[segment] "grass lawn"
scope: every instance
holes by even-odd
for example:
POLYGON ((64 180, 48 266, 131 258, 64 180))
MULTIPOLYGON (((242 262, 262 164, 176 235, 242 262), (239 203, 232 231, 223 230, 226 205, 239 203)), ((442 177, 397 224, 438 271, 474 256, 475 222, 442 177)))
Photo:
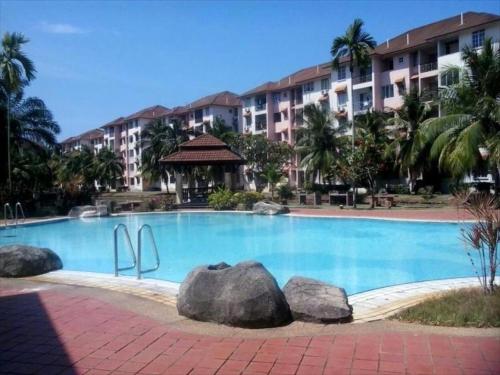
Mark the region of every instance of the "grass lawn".
POLYGON ((441 326, 464 327, 500 327, 500 288, 497 287, 496 291, 491 295, 484 295, 479 288, 464 289, 448 292, 439 296, 429 299, 419 304, 409 308, 393 316, 392 319, 408 322, 413 322, 430 325, 441 326))

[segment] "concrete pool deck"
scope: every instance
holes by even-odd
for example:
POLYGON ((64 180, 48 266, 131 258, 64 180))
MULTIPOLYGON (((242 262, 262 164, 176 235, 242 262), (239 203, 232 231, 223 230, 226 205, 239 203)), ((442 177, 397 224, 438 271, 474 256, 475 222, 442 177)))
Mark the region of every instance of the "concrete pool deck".
POLYGON ((0 374, 93 374, 194 375, 198 374, 255 375, 274 374, 278 375, 353 374, 500 374, 500 329, 488 329, 429 327, 390 321, 322 326, 311 332, 305 324, 272 329, 246 330, 226 327, 218 331, 208 329, 209 323, 189 322, 185 319, 171 315, 169 306, 150 300, 109 290, 29 281, 20 279, 0 279, 0 374))

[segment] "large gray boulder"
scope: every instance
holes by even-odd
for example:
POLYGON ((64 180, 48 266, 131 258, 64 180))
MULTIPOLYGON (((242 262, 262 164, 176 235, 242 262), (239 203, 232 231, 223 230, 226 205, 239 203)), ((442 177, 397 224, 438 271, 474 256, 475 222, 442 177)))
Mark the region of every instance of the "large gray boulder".
POLYGON ((223 263, 213 266, 200 266, 191 271, 180 287, 177 303, 177 307, 179 314, 195 320, 215 322, 232 326, 252 328, 274 327, 288 323, 291 319, 290 311, 284 295, 274 278, 260 262, 247 261, 231 266, 223 263))
POLYGON ((348 299, 344 289, 313 279, 301 277, 292 277, 287 283, 283 290, 291 311, 294 320, 309 322, 324 323, 347 321, 352 317, 352 308, 348 303, 348 299))
POLYGON ((290 212, 288 208, 288 207, 272 202, 268 202, 260 201, 261 202, 256 202, 253 206, 253 213, 255 214, 266 215, 270 215, 285 214, 290 212))
POLYGON ((9 245, 0 247, 0 277, 19 277, 32 276, 41 274, 60 269, 62 268, 62 261, 56 253, 49 249, 15 244, 17 245, 9 245))

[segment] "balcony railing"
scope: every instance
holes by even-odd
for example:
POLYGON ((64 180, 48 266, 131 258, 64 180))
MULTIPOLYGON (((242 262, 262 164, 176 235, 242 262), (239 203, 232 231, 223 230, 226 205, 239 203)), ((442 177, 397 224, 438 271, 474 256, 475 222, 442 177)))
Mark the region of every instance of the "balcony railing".
POLYGON ((361 75, 353 77, 352 82, 353 80, 353 84, 358 84, 372 81, 372 75, 371 73, 369 74, 361 75))
POLYGON ((355 102, 354 105, 354 110, 357 111, 364 111, 370 109, 372 106, 372 101, 365 101, 363 102, 355 102))
POLYGON ((434 70, 437 70, 437 61, 428 63, 424 64, 421 64, 420 67, 420 72, 426 72, 434 70))
POLYGON ((421 97, 423 101, 432 101, 438 99, 439 96, 438 89, 434 88, 429 88, 431 89, 422 89, 421 97))
POLYGON ((262 130, 266 130, 267 128, 267 122, 256 122, 256 123, 255 127, 257 131, 262 130))
POLYGON ((262 103, 264 104, 257 104, 255 107, 257 112, 258 111, 265 110, 266 108, 266 103, 262 103))

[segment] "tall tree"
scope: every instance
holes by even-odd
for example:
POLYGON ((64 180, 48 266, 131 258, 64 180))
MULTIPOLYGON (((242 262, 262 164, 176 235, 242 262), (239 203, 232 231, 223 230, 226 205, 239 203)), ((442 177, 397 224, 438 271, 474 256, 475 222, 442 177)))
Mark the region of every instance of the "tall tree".
POLYGON ((121 159, 116 153, 111 150, 107 148, 103 148, 97 153, 95 161, 95 174, 96 178, 101 186, 107 186, 114 187, 116 183, 123 175, 124 167, 122 163, 121 159))
POLYGON ((10 192, 12 192, 11 163, 11 154, 10 145, 11 141, 10 128, 10 107, 11 97, 20 91, 26 83, 34 79, 36 70, 32 61, 27 57, 21 48, 29 41, 21 33, 5 33, 2 42, 2 49, 0 53, 0 86, 6 101, 7 142, 6 149, 7 157, 8 183, 10 192))
POLYGON ((206 132, 212 135, 226 143, 231 143, 234 138, 236 134, 232 129, 226 125, 225 120, 219 117, 216 117, 212 124, 208 128, 206 132))
POLYGON ((457 67, 451 67, 443 74, 461 76, 459 82, 442 89, 440 93, 440 99, 443 111, 445 115, 427 120, 422 127, 422 133, 431 143, 430 156, 437 161, 441 170, 446 171, 458 178, 468 173, 479 171, 485 163, 483 159, 485 153, 489 155, 488 161, 490 165, 490 169, 495 177, 495 185, 498 190, 498 180, 500 161, 500 50, 495 48, 491 39, 486 39, 483 47, 480 51, 467 45, 462 52, 465 68, 460 71, 457 67))
POLYGON ((428 162, 426 150, 426 141, 420 130, 423 122, 431 116, 432 110, 431 106, 422 100, 417 90, 413 90, 404 97, 403 106, 399 109, 395 111, 395 116, 388 120, 389 125, 393 125, 393 141, 388 149, 388 153, 393 153, 401 175, 407 174, 410 186, 410 190, 413 192, 415 188, 417 178, 422 173, 425 166, 428 162))
MULTIPOLYGON (((348 59, 348 63, 351 81, 352 80, 355 66, 363 68, 368 66, 370 62, 369 52, 376 47, 376 43, 372 36, 363 29, 364 23, 361 19, 355 19, 352 24, 348 27, 344 35, 336 37, 333 41, 331 48, 332 62, 333 69, 339 69, 343 58, 348 59)), ((353 118, 352 125, 352 150, 355 146, 355 129, 354 112, 353 85, 349 85, 349 91, 350 112, 353 118)))
POLYGON ((307 105, 304 109, 304 118, 305 126, 297 129, 297 138, 296 149, 301 157, 301 167, 305 169, 306 173, 312 176, 312 183, 316 180, 320 181, 322 176, 327 175, 335 161, 340 155, 345 144, 345 137, 343 137, 345 130, 345 126, 335 127, 332 122, 331 116, 318 105, 307 105))
POLYGON ((179 144, 188 140, 188 136, 179 123, 175 122, 170 125, 161 120, 156 120, 146 125, 141 134, 141 145, 143 149, 141 159, 141 172, 144 177, 151 181, 161 180, 166 182, 168 192, 168 170, 164 164, 160 163, 161 159, 176 151, 179 144))

